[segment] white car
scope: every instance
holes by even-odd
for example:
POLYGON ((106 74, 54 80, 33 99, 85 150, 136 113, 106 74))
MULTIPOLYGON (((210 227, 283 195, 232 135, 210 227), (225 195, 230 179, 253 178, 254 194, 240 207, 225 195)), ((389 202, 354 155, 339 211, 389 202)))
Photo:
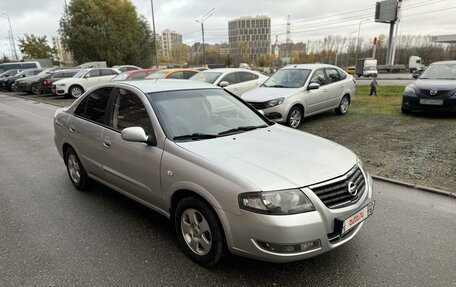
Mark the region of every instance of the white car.
POLYGON ((80 70, 77 74, 70 78, 63 79, 55 82, 52 88, 53 92, 57 95, 61 95, 65 96, 68 95, 74 98, 78 98, 86 91, 92 87, 98 84, 110 81, 115 75, 120 74, 117 70, 110 68, 92 68, 90 69, 84 69, 80 70))
POLYGON ((342 70, 335 66, 323 64, 302 64, 288 66, 281 69, 271 76, 262 86, 243 95, 242 99, 258 110, 262 110, 265 116, 271 120, 279 123, 283 123, 293 128, 298 128, 305 117, 330 110, 334 110, 339 116, 347 113, 350 104, 355 95, 355 82, 353 77, 342 70))
POLYGON ((222 68, 218 69, 212 69, 200 72, 191 77, 190 80, 209 83, 222 87, 235 95, 239 97, 248 91, 249 91, 260 86, 268 77, 258 72, 245 69, 229 68, 222 68))

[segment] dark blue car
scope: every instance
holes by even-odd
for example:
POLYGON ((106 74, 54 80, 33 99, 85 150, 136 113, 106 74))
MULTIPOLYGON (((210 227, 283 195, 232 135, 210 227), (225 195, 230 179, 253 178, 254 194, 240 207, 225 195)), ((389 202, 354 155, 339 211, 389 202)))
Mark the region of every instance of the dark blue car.
POLYGON ((447 112, 452 112, 456 113, 456 61, 444 61, 442 62, 436 62, 430 65, 419 77, 415 82, 406 87, 403 94, 402 107, 402 112, 407 113, 414 111, 447 112))

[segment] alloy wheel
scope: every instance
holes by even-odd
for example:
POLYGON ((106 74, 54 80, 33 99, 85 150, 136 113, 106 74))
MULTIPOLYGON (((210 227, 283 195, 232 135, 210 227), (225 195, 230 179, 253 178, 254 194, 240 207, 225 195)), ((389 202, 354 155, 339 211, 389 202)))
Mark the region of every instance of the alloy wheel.
POLYGON ((204 216, 197 210, 192 208, 188 208, 182 213, 181 220, 181 231, 184 239, 189 248, 197 255, 203 256, 209 253, 211 249, 212 245, 212 234, 208 223, 204 216))
POLYGON ((74 154, 70 154, 68 157, 67 161, 67 165, 70 176, 72 181, 77 184, 80 182, 81 178, 81 171, 78 160, 76 158, 74 154))

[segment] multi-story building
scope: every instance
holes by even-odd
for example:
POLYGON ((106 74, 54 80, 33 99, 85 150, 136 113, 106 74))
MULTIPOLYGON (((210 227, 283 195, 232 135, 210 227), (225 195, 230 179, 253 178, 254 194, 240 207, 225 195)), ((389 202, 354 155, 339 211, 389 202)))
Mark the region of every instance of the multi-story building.
POLYGON ((237 61, 247 61, 251 62, 256 60, 259 56, 271 53, 271 21, 269 17, 265 16, 260 16, 252 17, 241 17, 237 19, 229 21, 228 25, 229 37, 229 46, 230 56, 237 61))
POLYGON ((162 56, 167 58, 171 58, 172 48, 177 46, 182 45, 183 41, 182 40, 182 35, 168 29, 167 29, 162 32, 161 37, 161 46, 162 56))
POLYGON ((72 53, 66 50, 65 49, 62 44, 60 36, 53 36, 52 39, 53 47, 56 49, 57 53, 58 61, 62 64, 60 65, 68 66, 72 65, 75 63, 74 58, 72 53))

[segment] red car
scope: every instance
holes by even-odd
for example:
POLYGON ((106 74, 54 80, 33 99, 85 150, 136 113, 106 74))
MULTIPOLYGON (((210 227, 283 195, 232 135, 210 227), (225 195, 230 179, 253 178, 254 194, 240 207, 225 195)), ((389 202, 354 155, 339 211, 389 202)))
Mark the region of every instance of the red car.
POLYGON ((137 80, 144 79, 149 75, 161 69, 159 69, 153 68, 155 69, 142 69, 126 71, 119 74, 110 80, 112 81, 133 80, 137 80))

